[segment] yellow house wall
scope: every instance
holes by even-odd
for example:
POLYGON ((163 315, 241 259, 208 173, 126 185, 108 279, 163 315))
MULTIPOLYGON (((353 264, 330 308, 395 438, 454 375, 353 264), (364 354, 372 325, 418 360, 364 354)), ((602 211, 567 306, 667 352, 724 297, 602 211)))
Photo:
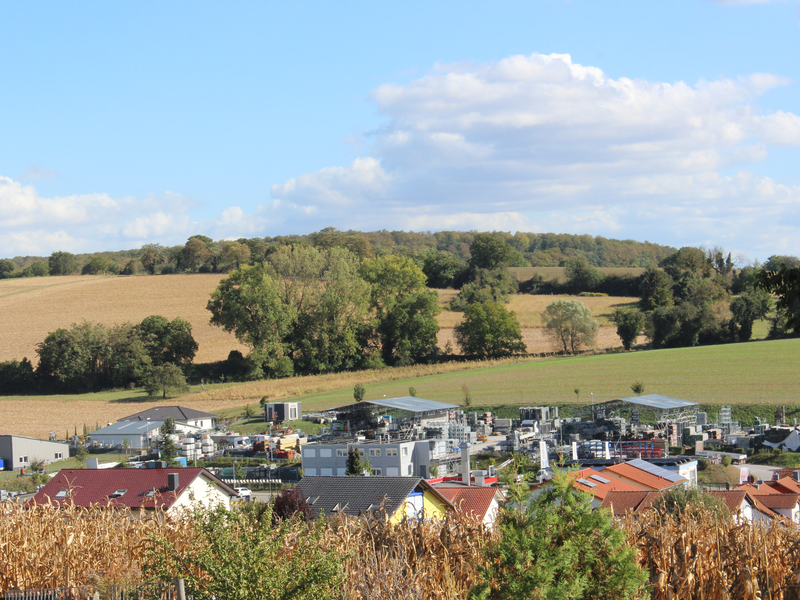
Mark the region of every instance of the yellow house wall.
MULTIPOLYGON (((423 494, 422 499, 425 518, 432 519, 441 520, 444 516, 448 509, 447 505, 437 498, 431 492, 426 490, 423 494)), ((400 523, 404 517, 408 516, 408 503, 406 503, 395 512, 390 519, 391 523, 400 523)))

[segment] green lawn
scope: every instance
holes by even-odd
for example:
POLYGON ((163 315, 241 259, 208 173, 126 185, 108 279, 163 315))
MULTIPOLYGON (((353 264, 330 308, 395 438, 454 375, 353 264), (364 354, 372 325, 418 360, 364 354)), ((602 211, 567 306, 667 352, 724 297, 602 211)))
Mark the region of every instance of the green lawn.
MULTIPOLYGON (((726 404, 759 405, 796 404, 800 389, 800 339, 792 339, 713 346, 523 361, 478 369, 366 384, 366 400, 408 395, 408 388, 413 385, 419 397, 462 405, 466 385, 475 406, 514 405, 543 405, 600 402, 633 395, 629 385, 638 380, 645 384, 645 394, 659 394, 713 405, 726 404), (575 388, 581 391, 576 397, 575 388)), ((348 388, 299 396, 291 399, 302 401, 304 412, 353 403, 352 389, 348 388)))

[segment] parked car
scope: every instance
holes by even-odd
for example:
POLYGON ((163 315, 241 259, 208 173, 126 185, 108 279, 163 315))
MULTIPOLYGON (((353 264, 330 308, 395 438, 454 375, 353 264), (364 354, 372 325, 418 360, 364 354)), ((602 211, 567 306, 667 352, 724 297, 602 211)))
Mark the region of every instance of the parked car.
POLYGON ((250 489, 243 487, 236 487, 234 489, 240 497, 249 502, 252 498, 252 493, 250 489))

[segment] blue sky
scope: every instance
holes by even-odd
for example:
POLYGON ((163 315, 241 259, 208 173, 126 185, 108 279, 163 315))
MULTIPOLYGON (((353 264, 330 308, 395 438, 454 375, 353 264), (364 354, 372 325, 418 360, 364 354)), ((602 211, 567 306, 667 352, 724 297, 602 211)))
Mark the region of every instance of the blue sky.
POLYGON ((489 230, 583 233, 673 245, 721 246, 746 260, 800 253, 800 13, 797 1, 729 2, 708 0, 469 2, 72 2, 0 3, 0 256, 125 249, 151 242, 174 245, 199 232, 216 239, 314 232, 329 225, 342 229, 489 230))

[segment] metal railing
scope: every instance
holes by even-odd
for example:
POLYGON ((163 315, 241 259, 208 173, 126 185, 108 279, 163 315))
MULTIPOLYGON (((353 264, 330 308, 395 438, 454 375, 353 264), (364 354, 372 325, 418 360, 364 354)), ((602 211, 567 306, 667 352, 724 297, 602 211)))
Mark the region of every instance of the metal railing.
POLYGON ((92 585, 58 588, 52 588, 29 590, 14 590, 6 591, 2 597, 6 600, 187 600, 184 591, 183 579, 178 581, 111 585, 105 586, 96 586, 92 585))

